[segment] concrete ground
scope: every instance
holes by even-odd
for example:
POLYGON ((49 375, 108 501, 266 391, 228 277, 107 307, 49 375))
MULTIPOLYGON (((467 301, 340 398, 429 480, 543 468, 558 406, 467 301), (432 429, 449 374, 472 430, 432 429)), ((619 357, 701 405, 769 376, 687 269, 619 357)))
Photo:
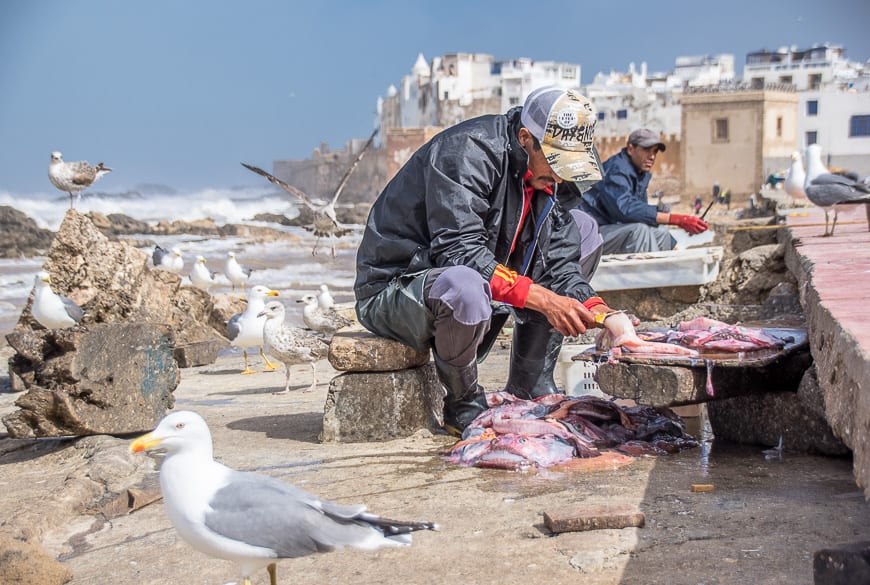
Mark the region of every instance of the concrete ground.
MULTIPOLYGON (((423 431, 411 437, 382 443, 321 444, 318 440, 327 385, 307 394, 301 391, 310 383, 307 367, 295 368, 291 394, 276 396, 271 393, 284 387, 282 372, 241 376, 241 355, 224 355, 213 365, 183 370, 175 407, 202 413, 213 431, 216 458, 233 467, 275 476, 324 497, 344 503, 366 503, 373 512, 390 518, 431 520, 442 525, 439 532, 416 533, 412 547, 366 552, 349 550, 279 562, 279 583, 525 584, 530 583, 642 584, 813 583, 813 552, 838 544, 870 539, 870 509, 852 478, 851 461, 786 453, 780 458, 767 459, 761 448, 724 445, 706 440, 700 448, 657 459, 641 459, 621 469, 551 470, 524 473, 461 468, 440 459, 439 452, 453 442, 449 438, 423 431), (631 504, 646 514, 644 527, 550 535, 543 524, 543 512, 587 504, 631 504), (695 494, 690 488, 695 483, 714 484, 713 492, 695 494)), ((115 583, 216 585, 240 581, 233 563, 211 559, 189 547, 173 530, 159 501, 118 518, 63 512, 89 496, 76 473, 90 457, 89 477, 99 476, 94 449, 53 441, 9 444, 10 439, 0 439, 0 517, 39 534, 43 546, 73 573, 72 585, 115 583)), ((502 346, 483 364, 482 381, 489 390, 504 383, 509 352, 502 346)), ((127 439, 107 439, 99 449, 111 451, 118 463, 108 469, 125 469, 127 439)), ((13 410, 14 395, 0 392, 0 414, 13 410)), ((327 362, 318 363, 318 378, 326 381, 333 372, 327 362)), ((254 585, 269 583, 265 570, 254 578, 254 585)), ((125 480, 122 475, 111 489, 119 492, 125 480)), ((153 486, 154 476, 139 487, 153 486)), ((697 432, 700 422, 688 419, 697 432)))

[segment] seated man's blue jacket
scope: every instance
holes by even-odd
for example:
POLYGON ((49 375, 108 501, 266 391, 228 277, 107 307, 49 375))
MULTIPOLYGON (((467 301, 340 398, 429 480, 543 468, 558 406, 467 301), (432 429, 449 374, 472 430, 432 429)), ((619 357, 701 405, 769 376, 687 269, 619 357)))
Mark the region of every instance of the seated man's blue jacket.
POLYGON ((579 207, 594 218, 599 225, 605 225, 623 223, 642 223, 654 226, 658 225, 656 221, 657 206, 648 204, 647 188, 651 178, 651 172, 638 172, 632 163, 626 149, 625 148, 602 164, 604 175, 603 179, 584 194, 579 207))

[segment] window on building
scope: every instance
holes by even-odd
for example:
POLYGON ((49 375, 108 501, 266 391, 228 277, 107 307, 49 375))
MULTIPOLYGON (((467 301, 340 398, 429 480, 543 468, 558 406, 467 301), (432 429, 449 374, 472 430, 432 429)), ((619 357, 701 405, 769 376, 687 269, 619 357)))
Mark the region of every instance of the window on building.
POLYGON ((807 100, 807 116, 814 116, 818 115, 818 100, 807 100))
POLYGON ((791 84, 793 83, 793 79, 791 75, 783 75, 779 77, 779 82, 783 84, 791 84))
POLYGON ((627 119, 627 110, 625 109, 619 109, 621 110, 617 110, 616 115, 617 119, 627 119))
POLYGON ((822 78, 822 74, 809 74, 808 81, 809 89, 814 90, 819 89, 821 85, 822 78))
POLYGON ((763 89, 764 85, 764 78, 762 77, 753 77, 751 80, 751 88, 754 89, 763 89))
POLYGON ((512 97, 510 98, 509 99, 509 105, 514 106, 519 105, 520 101, 518 97, 512 97))
POLYGON ((566 79, 571 79, 576 78, 576 68, 572 67, 565 67, 562 72, 562 77, 566 79))
POLYGON ((598 112, 597 115, 597 119, 600 120, 605 120, 606 116, 605 112, 598 112))
POLYGON ((870 115, 855 115, 850 117, 850 128, 849 137, 865 137, 870 136, 870 115))
POLYGON ((817 131, 806 131, 806 139, 805 141, 807 146, 818 143, 817 131))
POLYGON ((778 137, 782 137, 783 131, 783 119, 782 115, 777 117, 776 126, 776 136, 778 137))
POLYGON ((727 118, 714 119, 713 132, 713 142, 729 142, 729 124, 727 118))

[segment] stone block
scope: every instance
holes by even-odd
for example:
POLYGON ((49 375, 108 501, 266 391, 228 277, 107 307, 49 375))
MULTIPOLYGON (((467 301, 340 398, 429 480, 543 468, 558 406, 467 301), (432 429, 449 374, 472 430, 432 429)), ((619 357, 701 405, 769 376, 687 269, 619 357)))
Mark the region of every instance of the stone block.
POLYGON ((356 372, 379 372, 401 370, 408 368, 417 368, 429 362, 429 351, 418 351, 399 342, 380 337, 366 331, 338 332, 333 336, 328 355, 328 359, 333 368, 341 371, 356 372))
POLYGON ((443 390, 436 376, 434 365, 428 364, 421 367, 389 372, 348 372, 337 376, 331 381, 325 406, 321 438, 322 442, 355 442, 378 441, 408 436, 421 429, 440 429, 443 406, 443 390))
POLYGON ((226 344, 216 340, 211 340, 189 343, 174 347, 173 355, 180 368, 185 368, 211 364, 216 361, 219 352, 226 344))
POLYGON ((608 504, 606 505, 589 505, 560 508, 556 510, 545 511, 543 515, 545 524, 550 531, 556 533, 604 529, 619 529, 629 527, 642 527, 645 522, 645 515, 633 505, 623 504, 608 504))
POLYGON ((775 392, 756 395, 742 396, 708 403, 708 415, 713 432, 717 439, 723 439, 738 443, 762 445, 772 447, 778 445, 781 436, 784 450, 838 456, 848 455, 850 451, 834 434, 824 417, 804 405, 797 393, 789 392, 775 392))
POLYGON ((21 377, 28 389, 15 403, 18 409, 2 419, 12 438, 107 434, 115 435, 151 430, 174 404, 173 392, 179 382, 178 367, 172 355, 174 342, 169 327, 144 323, 103 324, 62 329, 25 332, 10 342, 17 349, 32 348, 15 356, 13 366, 20 369, 21 377))
POLYGON ((866 541, 842 545, 832 548, 815 551, 813 563, 814 585, 849 585, 870 583, 870 542, 866 541))

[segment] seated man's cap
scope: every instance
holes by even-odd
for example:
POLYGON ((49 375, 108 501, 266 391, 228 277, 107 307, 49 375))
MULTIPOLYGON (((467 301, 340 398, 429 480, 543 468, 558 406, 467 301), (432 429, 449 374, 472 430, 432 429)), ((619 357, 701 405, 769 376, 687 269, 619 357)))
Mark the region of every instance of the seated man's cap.
POLYGON ((628 143, 629 144, 640 146, 644 148, 648 148, 654 145, 658 145, 661 152, 666 150, 666 145, 661 140, 659 134, 649 129, 644 128, 633 131, 629 136, 628 143))
POLYGON ((553 172, 566 181, 599 181, 602 177, 601 169, 593 151, 593 138, 596 121, 596 110, 590 101, 576 90, 550 86, 534 90, 527 98, 521 114, 521 122, 539 142, 553 172))

